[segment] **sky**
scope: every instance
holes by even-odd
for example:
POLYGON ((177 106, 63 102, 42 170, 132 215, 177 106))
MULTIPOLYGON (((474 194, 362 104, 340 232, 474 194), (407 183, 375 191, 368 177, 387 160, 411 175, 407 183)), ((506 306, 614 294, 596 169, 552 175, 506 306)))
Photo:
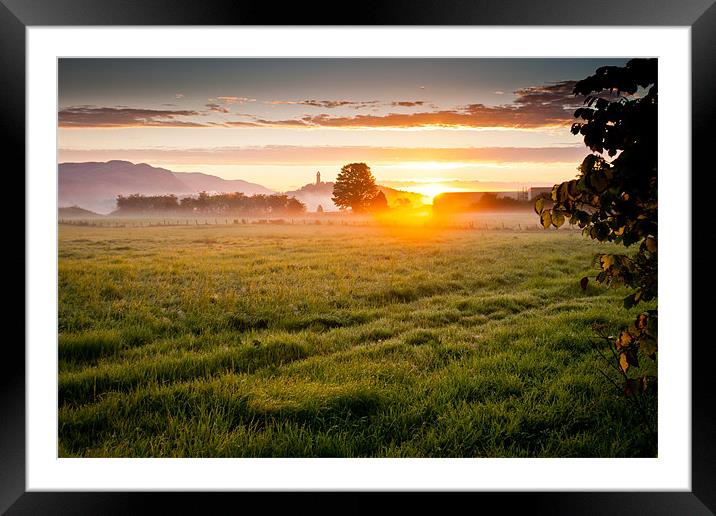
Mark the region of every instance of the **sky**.
POLYGON ((575 82, 588 76, 601 66, 623 66, 628 59, 453 59, 449 58, 371 59, 242 58, 238 59, 70 59, 59 60, 58 94, 59 162, 126 160, 181 171, 205 172, 229 179, 242 179, 284 192, 313 181, 318 170, 324 181, 332 181, 345 163, 366 162, 380 184, 418 191, 425 185, 443 184, 443 190, 514 189, 558 183, 576 176, 576 166, 588 152, 580 137, 570 134, 573 112, 583 101, 571 93, 575 82))

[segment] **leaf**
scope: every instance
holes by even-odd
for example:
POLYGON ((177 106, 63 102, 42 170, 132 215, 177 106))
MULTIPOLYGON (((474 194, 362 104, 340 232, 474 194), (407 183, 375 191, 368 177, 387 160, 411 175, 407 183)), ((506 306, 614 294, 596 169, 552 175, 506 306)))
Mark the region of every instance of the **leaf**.
POLYGON ((626 331, 622 331, 616 341, 615 344, 616 349, 619 350, 627 347, 631 344, 632 340, 632 336, 626 331))
POLYGON ((600 171, 595 171, 590 177, 590 182, 592 186, 597 192, 601 193, 607 188, 608 184, 608 180, 604 172, 600 171))
POLYGON ((557 228, 561 227, 564 224, 565 218, 561 211, 557 211, 553 210, 551 217, 551 221, 553 225, 557 228))
POLYGON ((644 335, 639 341, 639 347, 642 352, 648 357, 653 358, 657 350, 657 342, 654 338, 644 335))
POLYGON ((629 309, 633 307, 636 303, 635 296, 634 294, 631 295, 626 297, 623 302, 624 306, 624 308, 629 309))
POLYGON ((606 254, 601 256, 601 265, 603 270, 606 271, 611 268, 614 264, 615 259, 613 255, 606 254))
POLYGON ((563 202, 567 200, 568 200, 569 196, 568 191, 569 185, 566 181, 559 186, 557 193, 558 202, 563 202))
POLYGON ((646 242, 645 240, 647 250, 651 253, 655 253, 657 250, 657 244, 656 240, 652 237, 647 237, 646 242))
POLYGON ((638 393, 640 388, 640 383, 638 379, 626 379, 624 386, 624 391, 625 396, 630 397, 638 393))
POLYGON ((535 211, 537 214, 541 214, 543 210, 544 204, 544 198, 540 198, 536 200, 535 205, 535 211))
POLYGON ((647 328, 649 317, 647 312, 643 312, 637 316, 636 322, 636 326, 639 330, 643 330, 647 328))
POLYGON ((609 232, 609 229, 607 225, 603 223, 599 223, 593 227, 595 236, 593 237, 600 241, 605 240, 609 232))
POLYGON ((551 222, 551 216, 549 211, 543 211, 540 216, 541 222, 543 227, 546 229, 550 226, 551 222))
POLYGON ((589 278, 587 277, 583 277, 580 281, 580 286, 582 290, 586 290, 589 282, 589 278))
POLYGON ((579 194, 577 185, 578 181, 576 180, 572 180, 567 183, 567 194, 572 200, 576 200, 577 199, 579 194))
POLYGON ((624 373, 627 373, 630 367, 628 359, 626 357, 626 353, 622 352, 619 357, 619 364, 621 368, 624 373))

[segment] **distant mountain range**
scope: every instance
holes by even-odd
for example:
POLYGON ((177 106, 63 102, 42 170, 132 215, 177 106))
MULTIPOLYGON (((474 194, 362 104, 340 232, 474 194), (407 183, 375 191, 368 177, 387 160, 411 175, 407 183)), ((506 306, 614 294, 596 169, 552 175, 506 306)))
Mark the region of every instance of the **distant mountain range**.
POLYGON ((121 195, 141 194, 146 195, 175 194, 179 196, 196 194, 202 191, 210 193, 231 192, 241 192, 247 195, 264 194, 272 194, 276 192, 257 184, 241 180, 228 180, 212 175, 196 172, 176 172, 142 163, 136 164, 126 161, 113 160, 105 162, 63 163, 58 165, 59 207, 75 206, 105 214, 112 212, 116 207, 116 196, 121 195))
MULTIPOLYGON (((106 162, 64 163, 58 164, 59 186, 59 208, 76 207, 106 215, 116 210, 116 196, 133 194, 150 195, 173 194, 180 196, 196 195, 200 192, 215 193, 242 192, 246 195, 269 194, 278 193, 261 185, 241 180, 228 180, 212 175, 196 172, 175 172, 143 163, 137 164, 126 161, 113 160, 106 162)), ((283 193, 295 197, 304 203, 309 211, 315 211, 319 204, 326 212, 338 209, 331 200, 334 182, 321 182, 308 184, 299 189, 283 193)), ((407 202, 413 205, 419 205, 423 199, 422 195, 379 185, 387 199, 390 206, 407 202)), ((72 211, 64 210, 67 216, 71 216, 72 211)))

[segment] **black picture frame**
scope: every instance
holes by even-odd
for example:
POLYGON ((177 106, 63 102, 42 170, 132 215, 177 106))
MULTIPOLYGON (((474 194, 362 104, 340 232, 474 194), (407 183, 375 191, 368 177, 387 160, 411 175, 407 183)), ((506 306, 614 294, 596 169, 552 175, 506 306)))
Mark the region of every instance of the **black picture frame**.
MULTIPOLYGON (((683 330, 697 344, 692 347, 692 492, 479 493, 454 495, 471 497, 467 503, 485 508, 494 504, 509 512, 521 509, 540 514, 712 514, 716 513, 716 427, 714 423, 711 340, 693 331, 709 319, 708 294, 713 283, 706 269, 708 239, 699 240, 695 227, 707 219, 706 210, 714 181, 709 153, 716 138, 713 121, 716 66, 716 7, 713 0, 672 1, 668 0, 554 0, 547 2, 484 0, 466 1, 392 0, 346 7, 342 16, 335 3, 297 3, 278 6, 270 2, 232 0, 0 0, 0 126, 5 134, 3 141, 4 161, 14 163, 17 171, 25 168, 25 31, 28 26, 117 25, 461 25, 548 25, 691 26, 692 114, 692 170, 698 170, 698 184, 692 180, 692 205, 687 213, 677 206, 673 215, 693 221, 692 230, 692 281, 692 327, 683 330)), ((17 339, 5 339, 0 380, 1 419, 0 430, 0 512, 11 514, 130 514, 148 512, 148 501, 161 503, 163 513, 211 513, 216 504, 226 504, 238 513, 256 501, 273 511, 279 504, 313 512, 340 507, 340 512, 363 512, 383 503, 376 493, 346 493, 335 501, 321 493, 275 493, 260 500, 253 493, 53 493, 25 492, 25 354, 17 339)), ((6 230, 17 249, 9 262, 19 268, 20 257, 26 265, 24 246, 25 225, 14 224, 6 230)), ((402 511, 426 507, 422 492, 401 497, 402 511)), ((16 191, 25 192, 24 183, 16 173, 16 191)), ((629 471, 615 471, 615 475, 628 475, 629 471)))

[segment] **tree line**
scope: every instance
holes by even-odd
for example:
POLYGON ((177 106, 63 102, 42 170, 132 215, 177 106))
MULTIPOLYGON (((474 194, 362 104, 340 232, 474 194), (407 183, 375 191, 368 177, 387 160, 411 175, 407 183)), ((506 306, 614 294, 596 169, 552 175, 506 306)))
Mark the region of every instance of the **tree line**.
POLYGON ((213 215, 224 214, 267 216, 272 215, 280 216, 299 215, 306 211, 306 205, 296 198, 281 194, 259 194, 248 196, 240 192, 211 195, 201 191, 197 196, 186 197, 179 199, 176 195, 170 194, 149 196, 137 194, 125 196, 121 195, 117 196, 117 214, 132 214, 171 213, 213 215))

